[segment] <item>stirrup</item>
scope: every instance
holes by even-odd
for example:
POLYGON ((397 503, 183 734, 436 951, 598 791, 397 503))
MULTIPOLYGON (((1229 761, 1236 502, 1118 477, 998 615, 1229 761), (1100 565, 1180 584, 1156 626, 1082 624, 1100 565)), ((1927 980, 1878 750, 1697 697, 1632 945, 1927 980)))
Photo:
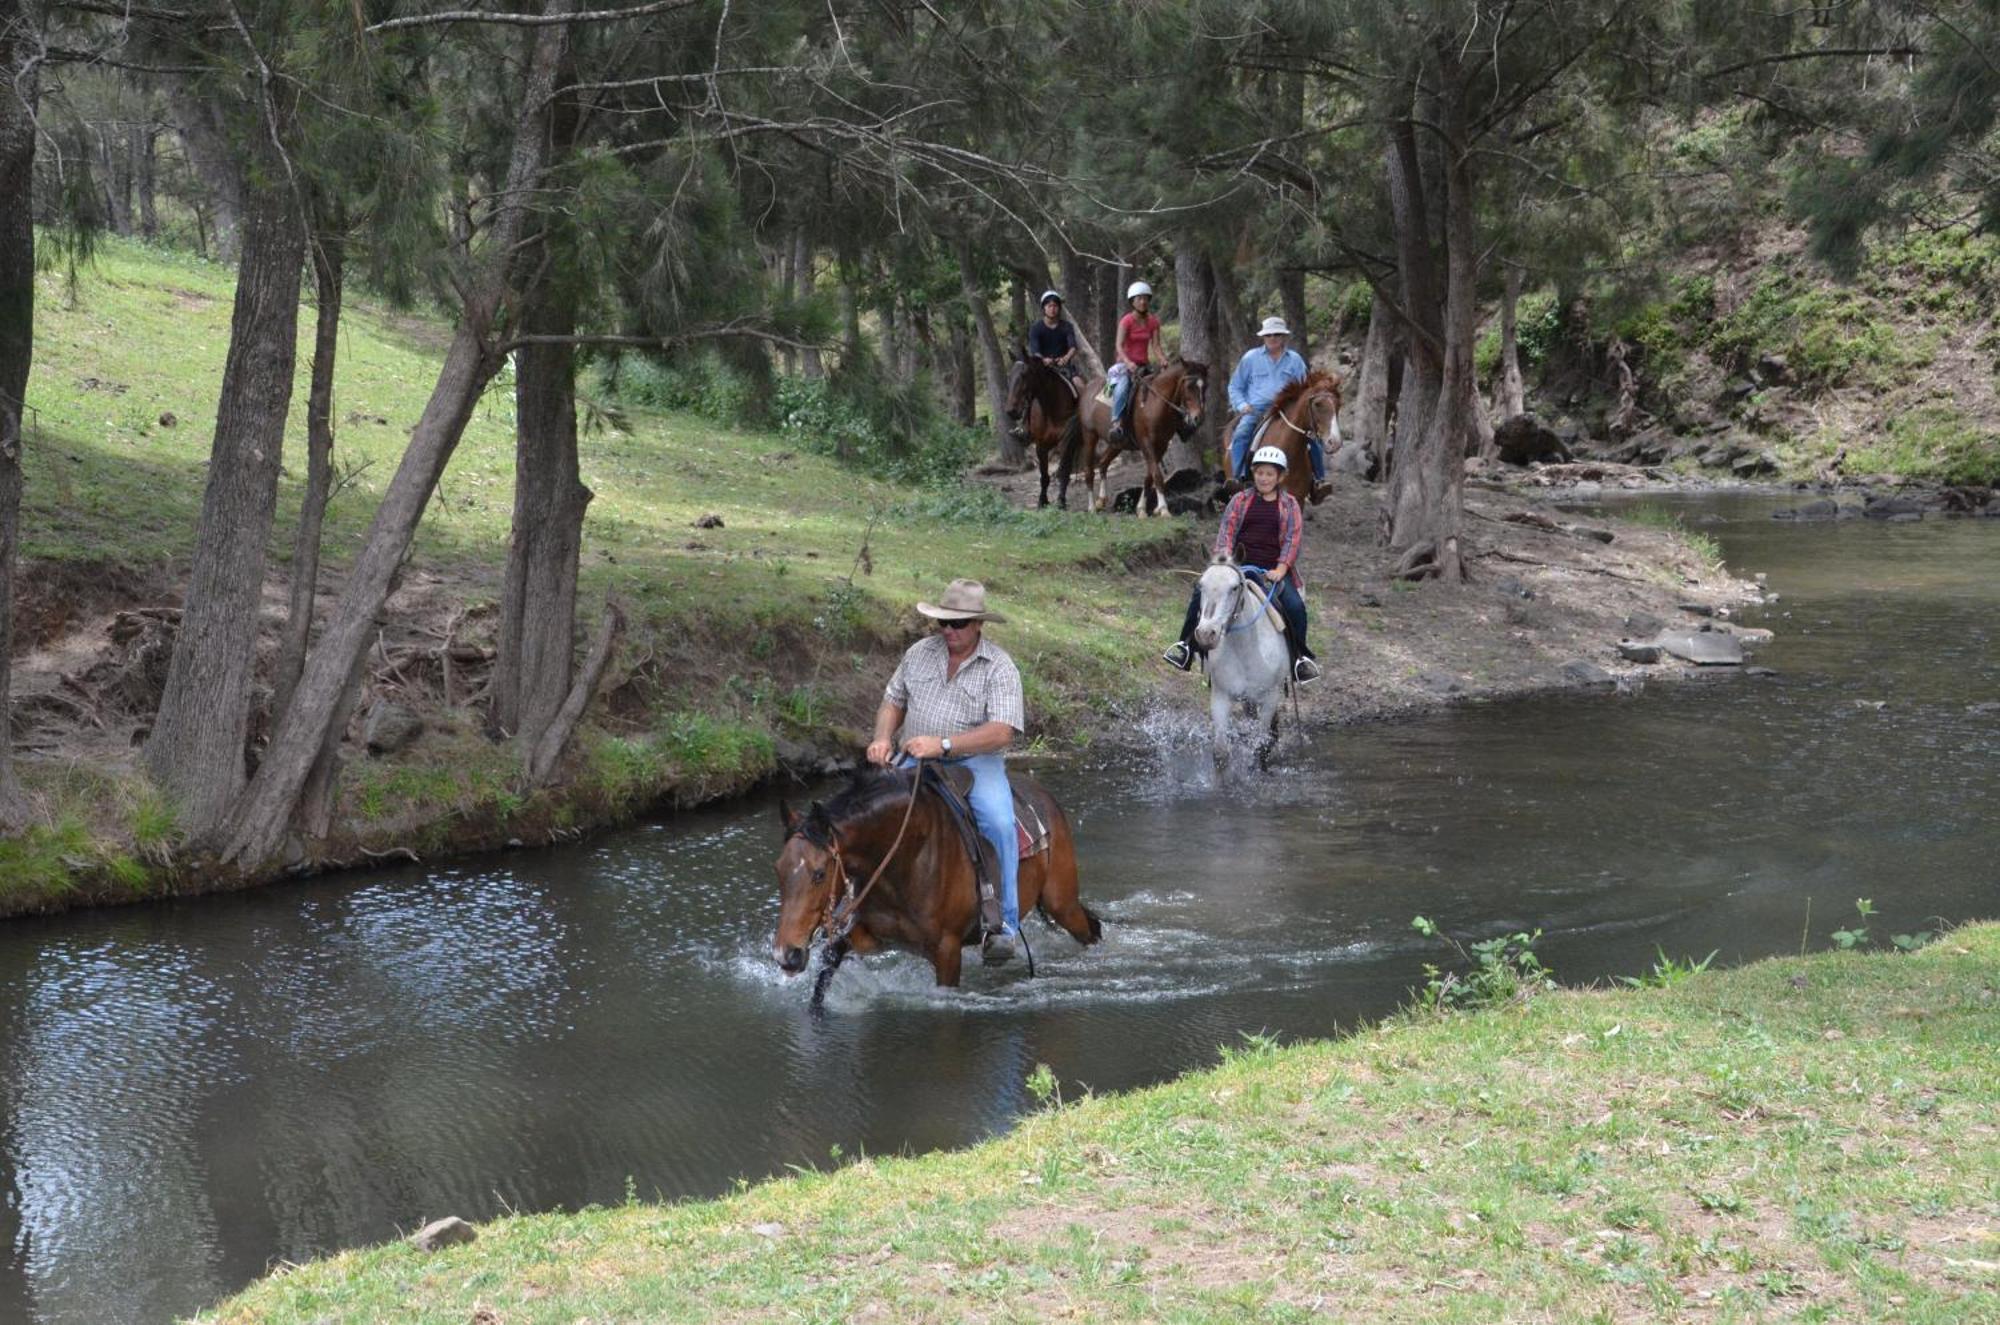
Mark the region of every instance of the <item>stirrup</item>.
POLYGON ((1015 955, 1015 939, 1011 932, 1003 928, 989 933, 982 939, 981 950, 982 962, 987 965, 1000 965, 1012 960, 1015 955))
POLYGON ((1300 685, 1310 684, 1321 679, 1323 672, 1314 658, 1302 656, 1294 660, 1292 671, 1294 681, 1300 685))
POLYGON ((1184 672, 1191 671, 1195 654, 1186 640, 1177 641, 1161 654, 1162 660, 1184 672))

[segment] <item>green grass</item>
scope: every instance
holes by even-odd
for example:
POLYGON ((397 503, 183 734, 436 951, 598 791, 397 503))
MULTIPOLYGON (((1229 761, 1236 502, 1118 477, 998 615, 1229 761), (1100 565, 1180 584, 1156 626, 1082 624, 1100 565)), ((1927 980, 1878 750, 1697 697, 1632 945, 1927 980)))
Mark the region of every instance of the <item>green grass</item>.
POLYGON ((1950 406, 1929 404, 1892 416, 1880 432, 1850 448, 1845 468, 1851 473, 1891 473, 1950 484, 1987 485, 2000 483, 2000 433, 1980 427, 1950 406))
MULTIPOLYGON (((1282 1048, 1261 1036, 1233 1049, 1219 1068, 1134 1094, 1085 1100, 1032 1115, 1009 1135, 963 1153, 853 1164, 755 1187, 725 1200, 507 1218, 485 1225, 476 1244, 430 1256, 393 1244, 281 1271, 198 1319, 228 1325, 355 1321, 466 1322, 792 1320, 1179 1321, 1813 1320, 2000 1321, 2000 1075, 1992 1072, 2000 925, 1964 929, 1913 955, 1824 954, 1681 978, 1664 989, 1553 993, 1475 1015, 1406 1016, 1341 1041, 1282 1048)), ((1037 1097, 1058 1095, 1044 1073, 1037 1097)))
POLYGON ((1709 568, 1719 568, 1725 563, 1720 542, 1710 534, 1688 528, 1681 513, 1665 507, 1641 504, 1619 512, 1620 517, 1637 524, 1663 529, 1675 533, 1709 568))
MULTIPOLYGON (((636 811, 671 795, 710 794, 744 784, 774 766, 773 735, 838 743, 866 722, 894 654, 919 626, 911 605, 959 575, 983 579, 1009 623, 993 632, 1033 679, 1031 737, 1078 745, 1103 725, 1101 694, 1133 695, 1128 664, 1179 617, 1178 589, 1161 567, 1177 557, 1197 560, 1191 524, 1014 510, 987 488, 893 484, 837 462, 810 426, 840 412, 810 391, 792 429, 732 429, 698 416, 631 405, 585 411, 581 474, 593 492, 582 543, 580 603, 588 620, 612 594, 628 605, 631 627, 607 689, 647 668, 614 719, 598 711, 580 734, 577 791, 636 811)), ((23 517, 24 587, 136 577, 162 596, 178 590, 192 549, 230 320, 233 272, 184 255, 108 239, 72 288, 58 271, 40 276, 23 517)), ((345 315, 336 386, 336 463, 345 480, 328 511, 327 561, 335 574, 352 559, 431 388, 447 333, 439 324, 356 301, 345 315)), ((469 608, 465 630, 490 630, 511 519, 515 408, 506 372, 480 402, 419 531, 409 579, 431 584, 433 599, 469 608)), ((353 761, 342 789, 348 827, 434 815, 425 843, 474 816, 520 810, 506 752, 484 745, 467 715, 425 714, 432 730, 404 758, 353 761)), ((121 827, 113 804, 76 806, 72 815, 121 858, 163 862, 180 845, 170 810, 153 800, 121 827)), ((61 862, 81 859, 53 808, 0 889, 0 910, 71 890, 61 862)), ((288 559, 304 466, 304 415, 313 310, 305 308, 272 562, 288 559)), ((120 804, 138 806, 144 779, 121 776, 120 804)), ((37 787, 48 775, 31 762, 23 774, 37 787)))

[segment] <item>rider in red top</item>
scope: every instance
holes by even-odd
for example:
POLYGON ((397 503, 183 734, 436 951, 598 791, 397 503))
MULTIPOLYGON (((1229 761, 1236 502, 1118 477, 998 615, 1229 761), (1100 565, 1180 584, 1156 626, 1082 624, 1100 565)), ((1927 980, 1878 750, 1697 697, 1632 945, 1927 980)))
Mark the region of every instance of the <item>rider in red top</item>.
POLYGON ((1134 382, 1140 373, 1151 366, 1151 345, 1158 336, 1161 324, 1158 318, 1150 313, 1152 289, 1145 281, 1134 281, 1128 289, 1127 297, 1131 310, 1119 321, 1116 339, 1116 362, 1108 373, 1114 392, 1111 410, 1113 423, 1111 436, 1114 441, 1123 442, 1125 412, 1134 382))

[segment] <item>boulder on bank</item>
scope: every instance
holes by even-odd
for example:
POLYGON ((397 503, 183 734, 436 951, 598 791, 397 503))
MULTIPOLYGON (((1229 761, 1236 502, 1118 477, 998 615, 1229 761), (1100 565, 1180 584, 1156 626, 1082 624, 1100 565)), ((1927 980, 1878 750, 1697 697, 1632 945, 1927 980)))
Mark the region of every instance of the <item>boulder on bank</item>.
POLYGON ((1921 519, 1926 509, 1926 503, 1918 497, 1905 495, 1878 496, 1871 494, 1865 503, 1861 513, 1865 518, 1888 520, 1892 519, 1913 520, 1921 519))
POLYGON ((1500 458, 1507 463, 1522 467, 1538 461, 1569 462, 1572 458, 1556 431, 1532 412, 1513 415, 1495 427, 1494 445, 1500 458))
POLYGON ((1661 633, 1653 642, 1666 654, 1702 666, 1734 666, 1743 664, 1745 656, 1741 641, 1731 634, 1719 631, 1698 631, 1692 632, 1669 631, 1661 633))
POLYGON ((1571 684, 1589 687, 1609 687, 1616 685, 1616 678, 1608 671, 1595 663, 1582 659, 1573 659, 1563 664, 1560 669, 1562 677, 1571 684))
POLYGON ((1775 453, 1768 449, 1739 455, 1732 461, 1730 467, 1733 474, 1740 479, 1763 477, 1777 474, 1780 470, 1780 463, 1775 453))
POLYGON ((436 1252, 450 1246, 470 1244, 476 1240, 477 1234, 473 1226, 463 1219, 453 1216, 433 1221, 413 1235, 410 1240, 417 1249, 427 1252, 436 1252))
POLYGON ((1618 642, 1616 646, 1621 657, 1629 661, 1645 664, 1657 664, 1664 654, 1661 646, 1655 642, 1626 639, 1618 642))
POLYGON ((369 753, 377 756, 397 753, 412 745, 424 730, 423 720, 406 707, 384 700, 380 700, 371 706, 364 727, 364 744, 369 753))

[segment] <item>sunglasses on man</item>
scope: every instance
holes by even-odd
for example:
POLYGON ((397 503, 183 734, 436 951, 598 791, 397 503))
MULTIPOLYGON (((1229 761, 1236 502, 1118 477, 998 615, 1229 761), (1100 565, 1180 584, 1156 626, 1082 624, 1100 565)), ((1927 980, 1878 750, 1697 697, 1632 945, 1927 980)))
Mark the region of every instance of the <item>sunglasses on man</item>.
POLYGON ((958 620, 939 620, 937 624, 941 630, 953 631, 967 629, 976 623, 974 619, 962 619, 958 620))

